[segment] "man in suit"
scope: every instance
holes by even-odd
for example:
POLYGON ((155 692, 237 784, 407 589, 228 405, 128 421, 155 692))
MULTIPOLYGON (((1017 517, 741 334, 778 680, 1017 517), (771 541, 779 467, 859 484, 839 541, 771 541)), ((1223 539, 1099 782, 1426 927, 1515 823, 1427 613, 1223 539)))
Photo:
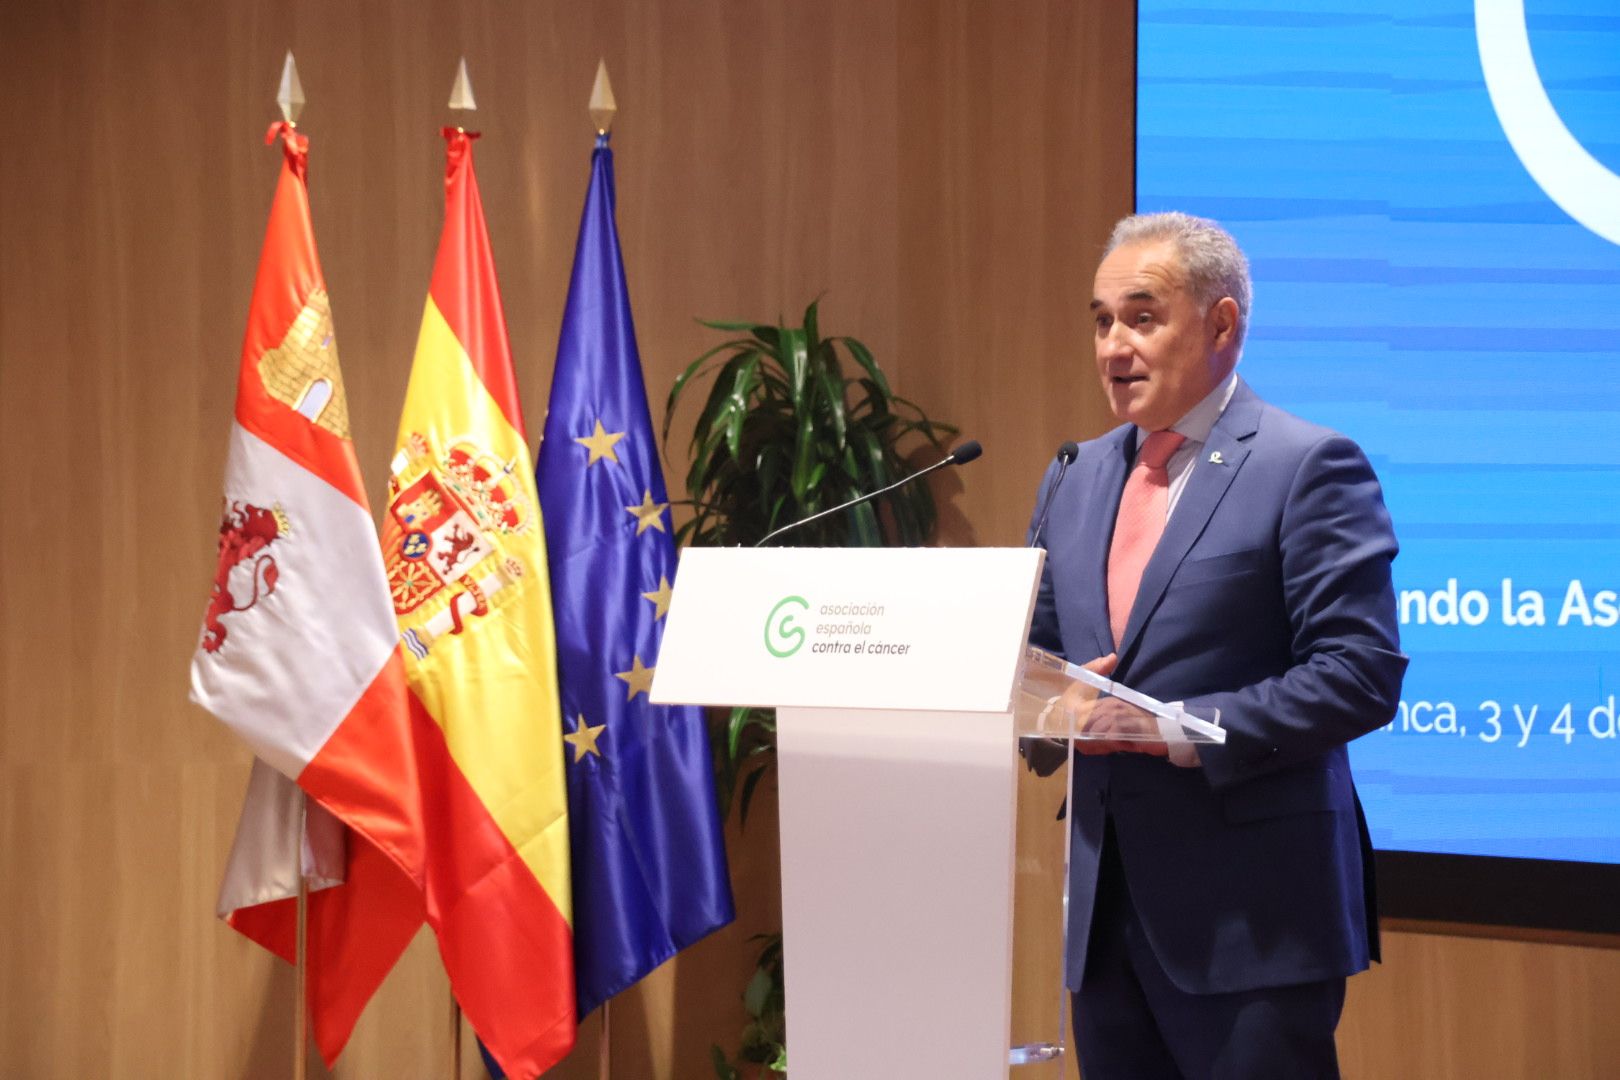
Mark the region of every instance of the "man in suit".
POLYGON ((1347 742, 1390 721, 1407 661, 1400 652, 1390 564, 1398 549, 1374 471, 1353 441, 1266 404, 1235 374, 1252 296, 1246 259, 1217 224, 1182 214, 1152 214, 1120 221, 1097 271, 1092 302, 1097 371, 1120 428, 1085 444, 1055 494, 1044 481, 1035 521, 1051 506, 1039 539, 1048 552, 1030 640, 1162 700, 1218 709, 1225 745, 1167 747, 1162 743, 1077 741, 1069 814, 1073 829, 1066 974, 1085 1079, 1338 1077, 1334 1037, 1348 978, 1378 957, 1370 844, 1345 751, 1347 742))

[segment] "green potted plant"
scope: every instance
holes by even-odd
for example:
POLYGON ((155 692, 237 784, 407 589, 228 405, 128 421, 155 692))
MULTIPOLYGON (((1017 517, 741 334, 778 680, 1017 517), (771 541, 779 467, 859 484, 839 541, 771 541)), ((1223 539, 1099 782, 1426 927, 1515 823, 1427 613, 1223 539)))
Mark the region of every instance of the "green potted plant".
MULTIPOLYGON (((713 347, 688 365, 671 388, 663 433, 666 445, 675 408, 694 383, 712 375, 712 384, 693 429, 686 482, 694 515, 679 529, 676 540, 702 546, 753 544, 775 529, 892 483, 908 472, 899 446, 914 435, 939 447, 957 428, 930 420, 916 405, 895 394, 867 346, 852 337, 820 337, 816 301, 808 306, 801 326, 701 321, 713 329, 744 334, 713 347), (853 361, 849 370, 840 359, 841 350, 853 361)), ((919 483, 886 496, 881 514, 872 502, 811 524, 783 538, 782 543, 803 546, 921 545, 937 523, 934 502, 928 487, 919 483)))
MULTIPOLYGON (((677 529, 677 543, 705 546, 753 545, 776 529, 892 483, 908 473, 901 444, 923 440, 940 449, 957 428, 929 419, 917 405, 895 394, 869 349, 854 337, 822 337, 819 329, 818 300, 808 305, 800 326, 700 320, 705 326, 737 335, 704 352, 681 372, 670 390, 662 435, 667 450, 672 420, 683 397, 706 379, 711 384, 691 434, 686 484, 693 516, 677 529)), ((938 518, 930 488, 916 483, 843 514, 831 515, 783 537, 780 543, 803 546, 919 545, 931 536, 938 518)), ((774 717, 768 710, 738 709, 731 713, 717 746, 717 788, 723 813, 729 813, 732 793, 739 792, 741 818, 745 822, 751 798, 774 753, 774 717)))
MULTIPOLYGON (((666 452, 676 407, 706 379, 710 384, 689 443, 686 484, 692 515, 677 531, 677 542, 701 546, 752 545, 781 527, 889 485, 907 474, 903 444, 926 442, 940 449, 957 428, 932 420, 915 404, 895 394, 869 349, 853 337, 822 337, 818 319, 819 299, 808 306, 800 326, 700 320, 710 328, 736 335, 700 355, 681 372, 670 390, 663 433, 666 452)), ((813 546, 917 545, 931 538, 938 518, 929 486, 920 483, 897 490, 879 500, 809 523, 780 539, 784 545, 813 546)), ((739 1068, 754 1064, 760 1075, 785 1076, 781 935, 762 935, 764 944, 744 999, 750 1018, 735 1065, 718 1046, 711 1049, 719 1080, 740 1080, 739 1068)), ((737 708, 717 724, 714 734, 717 792, 725 816, 736 793, 743 824, 755 791, 775 760, 775 716, 770 710, 737 708)))

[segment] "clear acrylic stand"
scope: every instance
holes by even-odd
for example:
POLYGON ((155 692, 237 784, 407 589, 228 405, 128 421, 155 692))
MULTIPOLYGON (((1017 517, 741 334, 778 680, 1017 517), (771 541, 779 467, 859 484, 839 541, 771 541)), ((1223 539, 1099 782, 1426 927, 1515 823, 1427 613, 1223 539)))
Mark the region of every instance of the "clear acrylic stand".
POLYGON ((1219 710, 1199 710, 1207 715, 1198 715, 1177 703, 1164 703, 1031 645, 1025 649, 1024 665, 1017 692, 1016 719, 1019 736, 1065 740, 1158 741, 1170 744, 1224 744, 1225 732, 1219 725, 1219 710))
POLYGON ((1221 744, 1226 740, 1217 709, 1188 710, 1178 703, 1165 703, 1068 662, 1050 652, 1027 646, 1015 701, 1015 729, 1032 770, 1020 776, 1017 815, 1014 941, 1014 968, 1037 970, 1034 979, 1014 978, 1013 1044, 1007 1062, 1023 1078, 1061 1078, 1068 1033, 1068 998, 1062 971, 1067 942, 1070 827, 1057 813, 1069 791, 1075 741, 1093 740, 1128 742, 1160 741, 1169 744, 1221 744), (1051 957, 1050 943, 1056 937, 1065 946, 1051 957), (1051 1005, 1050 979, 1057 983, 1056 1008, 1051 1005))

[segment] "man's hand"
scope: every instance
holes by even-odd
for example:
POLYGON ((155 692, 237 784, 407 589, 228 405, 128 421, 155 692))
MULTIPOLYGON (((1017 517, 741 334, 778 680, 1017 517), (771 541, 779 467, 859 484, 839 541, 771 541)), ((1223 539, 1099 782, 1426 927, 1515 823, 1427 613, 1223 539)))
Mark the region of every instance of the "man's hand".
MULTIPOLYGON (((1075 732, 1086 732, 1091 737, 1074 739, 1075 752, 1085 755, 1100 755, 1118 752, 1133 752, 1164 756, 1169 752, 1164 741, 1135 738, 1098 738, 1109 734, 1128 735, 1157 734, 1158 728, 1143 711, 1114 698, 1099 698, 1096 689, 1077 683, 1070 686, 1060 698, 1060 705, 1073 720, 1075 732)), ((1081 665, 1084 669, 1105 677, 1111 674, 1117 663, 1117 655, 1110 654, 1081 665)))

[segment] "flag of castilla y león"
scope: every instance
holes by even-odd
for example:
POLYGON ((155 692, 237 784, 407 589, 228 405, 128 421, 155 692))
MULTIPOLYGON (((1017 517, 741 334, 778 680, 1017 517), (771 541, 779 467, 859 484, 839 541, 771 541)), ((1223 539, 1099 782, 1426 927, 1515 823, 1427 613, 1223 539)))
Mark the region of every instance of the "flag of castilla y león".
POLYGON ((295 956, 298 875, 310 880, 308 967, 309 1005, 316 1044, 329 1064, 342 1048, 367 1001, 423 921, 424 820, 404 668, 384 566, 352 443, 328 296, 314 245, 306 183, 308 141, 288 123, 272 125, 266 141, 282 140, 283 158, 249 310, 226 466, 216 572, 191 673, 192 697, 236 731, 258 755, 221 891, 219 912, 239 931, 291 962, 295 956), (312 798, 306 814, 300 810, 300 788, 312 798))

